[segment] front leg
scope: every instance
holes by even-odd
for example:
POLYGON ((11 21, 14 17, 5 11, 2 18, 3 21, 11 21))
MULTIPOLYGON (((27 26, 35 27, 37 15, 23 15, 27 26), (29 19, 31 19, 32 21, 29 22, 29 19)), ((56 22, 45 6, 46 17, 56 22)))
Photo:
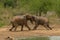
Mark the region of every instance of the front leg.
POLYGON ((21 31, 23 31, 23 25, 21 25, 21 31))
POLYGON ((8 30, 11 31, 12 31, 12 30, 15 26, 16 25, 12 24, 12 28, 8 30))
POLYGON ((18 30, 17 29, 17 26, 16 25, 14 31, 18 30))

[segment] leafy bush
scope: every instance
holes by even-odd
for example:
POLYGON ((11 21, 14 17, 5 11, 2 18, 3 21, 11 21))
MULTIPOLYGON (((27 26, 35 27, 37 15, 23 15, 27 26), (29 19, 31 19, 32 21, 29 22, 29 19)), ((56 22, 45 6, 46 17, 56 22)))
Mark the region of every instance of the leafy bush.
MULTIPOLYGON (((41 15, 42 13, 41 12, 43 12, 43 14, 46 14, 47 13, 47 11, 55 11, 57 16, 60 17, 60 0, 0 0, 0 15, 2 17, 2 14, 4 14, 5 15, 5 13, 8 13, 6 15, 8 15, 6 18, 3 18, 3 21, 5 21, 4 19, 6 19, 7 20, 6 22, 10 20, 8 20, 8 17, 11 17, 16 15, 23 15, 23 14, 28 13, 28 14, 32 14, 32 15, 41 15), (4 3, 8 4, 6 5, 6 8, 4 8, 4 3), (9 7, 12 7, 12 8, 9 8, 9 7), (14 7, 16 7, 15 9, 14 7), (13 7, 14 9, 12 9, 13 7), (17 6, 17 7, 16 7, 17 6)), ((1 24, 2 25, 3 23, 1 24)), ((1 21, 1 20, 0 21, 1 21)))
POLYGON ((14 0, 5 0, 4 5, 4 7, 8 7, 7 6, 14 8, 16 5, 16 1, 14 0))

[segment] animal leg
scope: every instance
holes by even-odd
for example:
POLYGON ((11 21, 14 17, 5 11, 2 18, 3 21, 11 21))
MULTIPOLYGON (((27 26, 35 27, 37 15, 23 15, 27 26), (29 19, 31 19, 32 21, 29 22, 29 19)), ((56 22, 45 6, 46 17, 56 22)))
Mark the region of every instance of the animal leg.
POLYGON ((44 24, 45 29, 46 28, 49 28, 51 30, 53 29, 48 26, 50 25, 44 24))
POLYGON ((28 25, 24 25, 30 30, 31 30, 29 26, 28 25))
POLYGON ((16 25, 14 31, 16 31, 17 27, 16 25))
POLYGON ((47 26, 51 31, 52 29, 52 28, 48 26, 50 25, 47 24, 47 26))
POLYGON ((21 31, 23 31, 23 24, 21 27, 21 31))
POLYGON ((38 24, 35 24, 35 28, 34 26, 33 30, 36 30, 38 26, 38 24))
POLYGON ((12 28, 8 30, 11 31, 12 31, 12 29, 16 26, 12 25, 12 28))

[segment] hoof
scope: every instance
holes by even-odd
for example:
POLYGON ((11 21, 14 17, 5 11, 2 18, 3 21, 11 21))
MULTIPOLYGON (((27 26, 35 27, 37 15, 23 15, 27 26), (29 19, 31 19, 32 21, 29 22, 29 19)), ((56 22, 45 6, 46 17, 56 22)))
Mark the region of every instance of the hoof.
POLYGON ((30 28, 29 30, 31 30, 30 28))
POLYGON ((52 30, 51 28, 50 30, 52 30))
POLYGON ((12 31, 10 28, 9 31, 12 31))
POLYGON ((32 29, 35 30, 37 29, 32 29))
POLYGON ((52 30, 52 28, 48 28, 51 30, 52 30))
POLYGON ((23 31, 22 29, 21 31, 23 31))

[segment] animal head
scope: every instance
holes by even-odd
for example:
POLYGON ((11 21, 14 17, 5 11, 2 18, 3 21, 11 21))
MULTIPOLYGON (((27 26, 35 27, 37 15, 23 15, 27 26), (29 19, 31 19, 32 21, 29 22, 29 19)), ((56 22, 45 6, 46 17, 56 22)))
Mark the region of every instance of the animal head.
POLYGON ((33 25, 33 21, 35 20, 35 17, 30 15, 27 15, 25 16, 27 20, 29 20, 33 25))

